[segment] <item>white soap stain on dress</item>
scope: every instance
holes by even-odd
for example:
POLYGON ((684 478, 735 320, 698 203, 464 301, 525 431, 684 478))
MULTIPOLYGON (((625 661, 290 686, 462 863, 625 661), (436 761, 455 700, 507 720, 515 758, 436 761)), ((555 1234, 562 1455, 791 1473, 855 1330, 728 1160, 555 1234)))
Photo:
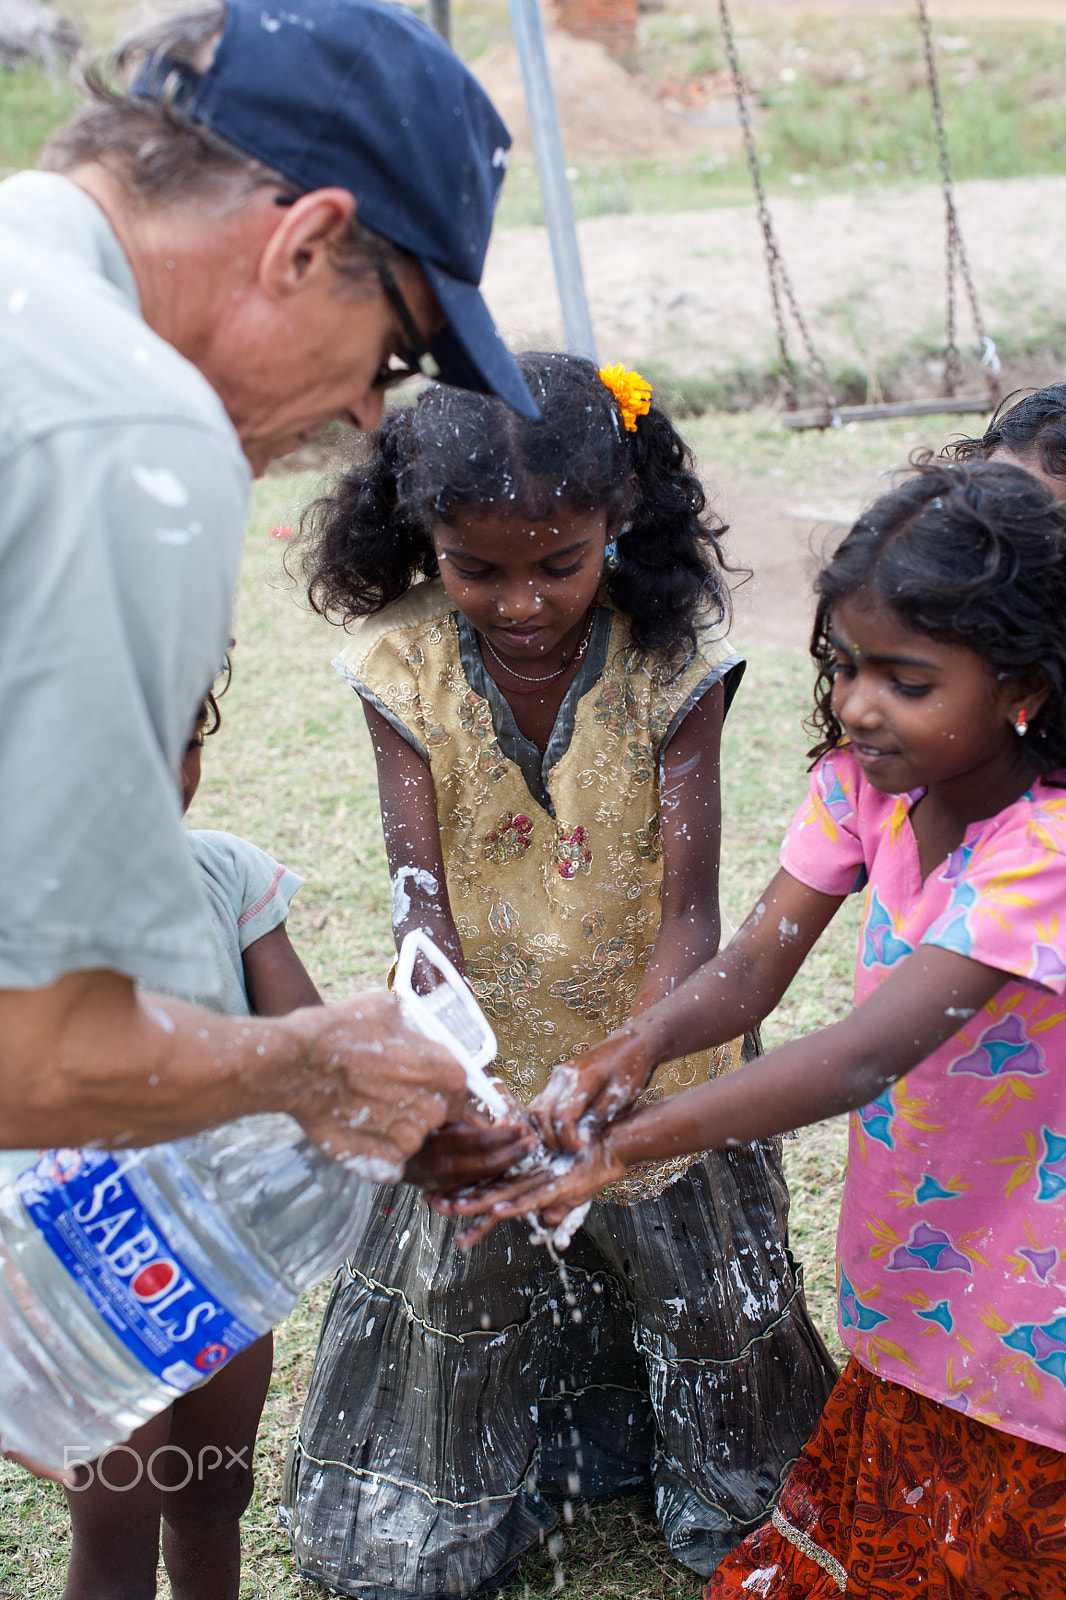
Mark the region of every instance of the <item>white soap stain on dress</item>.
POLYGON ((170 467, 151 467, 137 462, 129 469, 134 482, 147 494, 161 504, 174 509, 189 503, 189 492, 187 486, 170 467))
POLYGON ((779 1570, 778 1565, 774 1565, 753 1570, 742 1582, 741 1588, 754 1594, 765 1596, 770 1593, 770 1587, 779 1570))
POLYGON ((392 921, 394 928, 400 926, 410 913, 411 900, 404 887, 408 878, 412 879, 415 887, 430 895, 439 894, 439 884, 434 875, 424 869, 402 865, 391 879, 391 893, 392 921))
POLYGON ((18 287, 12 291, 8 299, 7 308, 10 314, 17 315, 23 311, 29 300, 29 291, 24 287, 18 287))
POLYGON ((202 524, 198 521, 192 520, 184 527, 177 527, 159 528, 156 532, 157 542, 174 547, 186 546, 202 532, 202 524))

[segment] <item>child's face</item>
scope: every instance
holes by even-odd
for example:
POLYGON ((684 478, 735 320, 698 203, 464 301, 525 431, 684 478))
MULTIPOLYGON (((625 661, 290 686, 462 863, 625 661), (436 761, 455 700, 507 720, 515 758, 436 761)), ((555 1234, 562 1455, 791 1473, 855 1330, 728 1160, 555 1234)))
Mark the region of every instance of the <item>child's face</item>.
POLYGON ((606 509, 588 513, 560 507, 547 518, 535 522, 511 510, 459 508, 451 523, 435 525, 432 536, 443 582, 456 607, 506 661, 550 668, 578 646, 588 609, 596 599, 609 534, 606 509))
POLYGON ((182 806, 183 814, 188 810, 199 786, 201 774, 202 743, 197 739, 187 746, 179 771, 179 781, 182 794, 182 806))
POLYGON ((1066 504, 1066 479, 1046 472, 1043 468, 1036 450, 1026 457, 1020 457, 1002 447, 994 451, 990 459, 1021 468, 1037 479, 1061 502, 1066 504))
POLYGON ((1046 698, 1040 690, 1024 698, 1016 681, 1000 683, 989 664, 976 652, 962 645, 940 642, 908 628, 891 609, 877 602, 860 605, 853 597, 837 603, 831 618, 830 637, 837 657, 832 707, 868 780, 881 792, 896 793, 924 787, 989 785, 1025 758, 1025 744, 1012 727, 1022 705, 1032 719, 1046 698))

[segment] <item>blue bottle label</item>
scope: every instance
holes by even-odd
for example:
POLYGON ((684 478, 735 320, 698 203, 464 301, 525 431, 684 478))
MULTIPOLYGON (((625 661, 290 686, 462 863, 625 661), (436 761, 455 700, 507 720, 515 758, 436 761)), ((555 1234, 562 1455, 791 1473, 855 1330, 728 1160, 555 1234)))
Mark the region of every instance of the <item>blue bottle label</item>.
POLYGON ((179 1393, 192 1389, 259 1336, 206 1290, 200 1280, 170 1247, 126 1177, 137 1156, 90 1150, 60 1149, 47 1152, 17 1180, 20 1198, 48 1246, 119 1340, 144 1367, 179 1393))

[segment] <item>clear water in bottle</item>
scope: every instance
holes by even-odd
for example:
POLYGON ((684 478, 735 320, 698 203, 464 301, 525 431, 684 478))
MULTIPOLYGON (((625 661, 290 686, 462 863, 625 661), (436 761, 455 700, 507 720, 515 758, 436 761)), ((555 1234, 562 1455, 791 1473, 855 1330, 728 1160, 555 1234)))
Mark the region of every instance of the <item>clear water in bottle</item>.
MULTIPOLYGON (((301 1293, 348 1259, 382 1194, 374 1171, 360 1177, 325 1155, 287 1115, 262 1115, 242 1119, 183 1141, 123 1152, 63 1148, 47 1152, 0 1192, 0 1444, 54 1470, 94 1459, 222 1366, 291 1311, 301 1293)), ((408 1024, 451 1049, 465 1068, 470 1092, 494 1114, 510 1115, 509 1104, 484 1069, 496 1052, 496 1040, 467 983, 423 931, 409 932, 401 948, 396 987, 408 1024), (415 994, 411 974, 418 955, 441 981, 426 994, 415 994)))
POLYGON ((48 1152, 0 1196, 0 1442, 45 1467, 60 1468, 95 1457, 196 1385, 290 1312, 300 1294, 340 1265, 363 1232, 381 1190, 326 1157, 287 1115, 263 1115, 243 1119, 180 1142, 125 1152, 62 1150, 48 1152))

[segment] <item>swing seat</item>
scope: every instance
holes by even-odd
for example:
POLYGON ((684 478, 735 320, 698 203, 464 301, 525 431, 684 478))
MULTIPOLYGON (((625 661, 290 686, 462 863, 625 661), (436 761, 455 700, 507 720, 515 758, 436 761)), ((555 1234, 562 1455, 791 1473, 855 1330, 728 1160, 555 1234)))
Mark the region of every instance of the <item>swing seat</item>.
POLYGON ((765 194, 729 8, 729 0, 717 0, 724 44, 731 75, 748 168, 756 200, 756 213, 762 229, 779 354, 781 387, 786 405, 780 420, 788 431, 837 428, 846 423, 949 414, 993 414, 1000 400, 997 378, 1001 367, 993 340, 985 333, 970 265, 966 254, 954 200, 944 116, 926 0, 916 0, 932 105, 945 209, 947 282, 945 382, 952 387, 959 377, 959 353, 956 341, 955 275, 961 272, 973 318, 981 369, 988 385, 984 394, 950 395, 922 400, 837 407, 828 370, 814 343, 782 256, 765 194), (824 398, 820 407, 798 408, 796 370, 789 352, 785 316, 790 311, 804 343, 809 364, 820 381, 824 398))
POLYGON ((832 410, 825 406, 784 411, 781 415, 782 426, 791 431, 834 428, 848 423, 945 414, 949 415, 978 413, 991 415, 996 404, 987 391, 980 394, 957 395, 909 401, 874 403, 838 407, 832 410))

